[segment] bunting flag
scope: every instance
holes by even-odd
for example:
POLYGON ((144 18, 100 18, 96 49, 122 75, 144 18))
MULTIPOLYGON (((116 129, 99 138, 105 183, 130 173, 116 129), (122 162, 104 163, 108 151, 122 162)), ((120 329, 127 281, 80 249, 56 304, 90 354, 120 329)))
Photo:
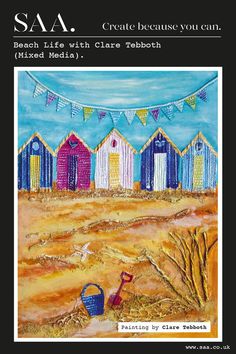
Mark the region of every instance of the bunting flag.
POLYGON ((173 105, 170 105, 162 107, 162 111, 166 117, 170 120, 172 120, 172 119, 174 116, 174 107, 173 105))
POLYGON ((34 90, 33 95, 34 98, 39 96, 47 91, 47 89, 42 86, 41 85, 37 83, 35 86, 34 90))
POLYGON ((82 107, 74 103, 72 103, 71 106, 71 117, 74 118, 82 109, 82 107))
POLYGON ((155 121, 157 121, 159 116, 160 110, 161 109, 158 108, 150 110, 150 112, 152 115, 155 121))
POLYGON ((56 111, 58 111, 62 109, 64 107, 69 104, 69 102, 63 99, 62 100, 59 96, 57 103, 56 111))
POLYGON ((136 113, 135 110, 128 110, 124 112, 125 115, 129 124, 130 124, 132 123, 136 113))
POLYGON ((184 99, 183 101, 179 101, 174 103, 177 109, 181 112, 183 111, 184 105, 184 99))
POLYGON ((47 106, 48 106, 58 97, 49 91, 47 92, 46 105, 47 106))
POLYGON ((112 119, 114 125, 116 125, 118 122, 122 114, 122 112, 118 111, 113 111, 111 112, 110 112, 112 119))
POLYGON ((83 107, 84 119, 86 121, 90 118, 94 110, 93 108, 89 107, 83 107))
POLYGON ((201 90, 197 95, 197 97, 198 97, 202 100, 206 102, 207 100, 207 93, 205 89, 201 90))
POLYGON ((97 112, 99 120, 100 122, 104 117, 105 119, 106 114, 106 113, 107 112, 98 110, 97 112))
POLYGON ((185 99, 185 101, 194 111, 196 108, 196 95, 192 95, 185 99))
POLYGON ((115 126, 123 114, 127 120, 128 124, 132 123, 136 115, 144 126, 147 124, 147 119, 149 112, 156 122, 159 118, 161 113, 170 120, 174 117, 174 113, 177 109, 179 113, 183 112, 187 102, 193 111, 196 109, 196 105, 202 101, 207 102, 208 94, 207 88, 219 79, 216 77, 211 80, 194 92, 190 93, 190 94, 175 101, 162 104, 157 104, 152 106, 148 106, 137 108, 124 108, 113 110, 107 107, 96 106, 87 106, 82 103, 73 101, 53 91, 48 87, 43 84, 36 78, 30 72, 26 71, 27 75, 33 80, 35 84, 33 93, 33 97, 37 97, 47 92, 46 99, 46 106, 49 106, 56 98, 57 100, 56 111, 59 111, 70 103, 71 107, 71 117, 75 117, 79 112, 83 110, 83 118, 85 122, 91 117, 93 112, 96 111, 99 122, 110 115, 115 126))
POLYGON ((143 125, 146 125, 147 118, 148 114, 148 110, 146 109, 139 109, 141 110, 137 110, 136 113, 143 125))

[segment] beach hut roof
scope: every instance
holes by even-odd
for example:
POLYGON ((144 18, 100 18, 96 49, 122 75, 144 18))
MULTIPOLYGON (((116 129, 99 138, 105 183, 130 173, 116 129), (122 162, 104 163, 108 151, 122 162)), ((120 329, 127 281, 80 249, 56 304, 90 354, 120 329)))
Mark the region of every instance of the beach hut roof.
POLYGON ((31 141, 34 137, 37 137, 41 142, 54 157, 55 155, 55 153, 54 152, 41 136, 40 134, 36 132, 18 149, 18 154, 20 154, 31 141))
POLYGON ((209 148, 212 153, 217 157, 218 155, 217 153, 212 146, 207 140, 203 134, 201 133, 203 132, 198 132, 198 133, 194 138, 187 146, 182 152, 181 155, 183 156, 187 153, 191 146, 193 146, 199 138, 203 140, 203 141, 209 148))
POLYGON ((94 152, 97 152, 101 147, 107 140, 114 131, 127 145, 128 145, 133 152, 133 153, 137 153, 136 149, 129 143, 126 139, 117 129, 113 128, 107 135, 97 146, 94 150, 94 152))
POLYGON ((55 154, 56 154, 64 144, 69 138, 72 135, 74 135, 88 150, 93 153, 94 152, 93 149, 88 146, 86 142, 82 139, 73 131, 71 131, 61 142, 57 148, 56 147, 55 154))
POLYGON ((158 128, 152 135, 148 140, 143 146, 140 151, 141 154, 148 146, 149 146, 152 141, 157 135, 159 133, 161 133, 164 137, 172 146, 177 153, 181 156, 181 153, 179 149, 178 148, 168 136, 163 130, 162 128, 158 128))

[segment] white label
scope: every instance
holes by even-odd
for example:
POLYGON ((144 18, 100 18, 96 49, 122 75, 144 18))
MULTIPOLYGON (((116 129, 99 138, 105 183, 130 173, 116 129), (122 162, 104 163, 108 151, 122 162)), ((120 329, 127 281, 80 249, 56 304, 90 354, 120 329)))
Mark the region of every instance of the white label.
POLYGON ((203 333, 211 331, 211 326, 210 322, 118 322, 118 332, 133 333, 189 333, 198 332, 203 333))

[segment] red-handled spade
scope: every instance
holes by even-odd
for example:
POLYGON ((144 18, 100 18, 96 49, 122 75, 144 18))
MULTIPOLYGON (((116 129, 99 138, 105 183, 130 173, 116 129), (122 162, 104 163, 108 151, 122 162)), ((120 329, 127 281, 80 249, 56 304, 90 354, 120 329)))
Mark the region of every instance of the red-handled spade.
POLYGON ((125 283, 131 282, 134 276, 126 272, 122 272, 120 276, 121 278, 121 283, 116 293, 111 295, 110 296, 108 300, 108 304, 112 306, 115 305, 119 305, 121 303, 122 299, 120 295, 122 289, 125 283))

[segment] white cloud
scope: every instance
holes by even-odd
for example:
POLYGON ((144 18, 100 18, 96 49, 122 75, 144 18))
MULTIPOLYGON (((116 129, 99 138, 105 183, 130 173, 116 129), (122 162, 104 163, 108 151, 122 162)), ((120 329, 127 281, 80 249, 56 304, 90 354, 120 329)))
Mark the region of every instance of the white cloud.
POLYGON ((21 87, 19 87, 19 96, 22 95, 20 96, 29 97, 33 97, 33 93, 32 90, 23 88, 21 87))
POLYGON ((101 105, 105 105, 120 104, 126 104, 128 108, 128 106, 132 103, 135 103, 142 102, 142 98, 134 98, 128 97, 130 98, 114 97, 110 97, 112 98, 100 99, 99 101, 101 105))
POLYGON ((30 129, 30 127, 20 127, 19 132, 19 137, 26 136, 28 133, 30 129))
MULTIPOLYGON (((58 123, 64 123, 68 122, 68 119, 70 119, 70 115, 67 111, 64 115, 62 115, 55 110, 54 112, 40 112, 38 113, 34 112, 34 114, 32 116, 28 114, 27 114, 29 119, 32 120, 48 122, 54 122, 54 121, 58 123)), ((29 113, 31 112, 26 112, 29 113)), ((20 117, 19 120, 21 119, 20 117)), ((25 116, 24 117, 25 119, 25 116)))
POLYGON ((108 78, 95 79, 90 78, 85 80, 79 79, 62 78, 58 77, 57 79, 57 83, 70 86, 80 87, 84 89, 87 85, 88 88, 95 87, 100 88, 98 89, 105 88, 114 88, 116 85, 119 89, 121 89, 140 86, 141 88, 145 85, 149 85, 157 81, 155 80, 157 79, 142 79, 138 78, 132 79, 112 79, 108 78))

